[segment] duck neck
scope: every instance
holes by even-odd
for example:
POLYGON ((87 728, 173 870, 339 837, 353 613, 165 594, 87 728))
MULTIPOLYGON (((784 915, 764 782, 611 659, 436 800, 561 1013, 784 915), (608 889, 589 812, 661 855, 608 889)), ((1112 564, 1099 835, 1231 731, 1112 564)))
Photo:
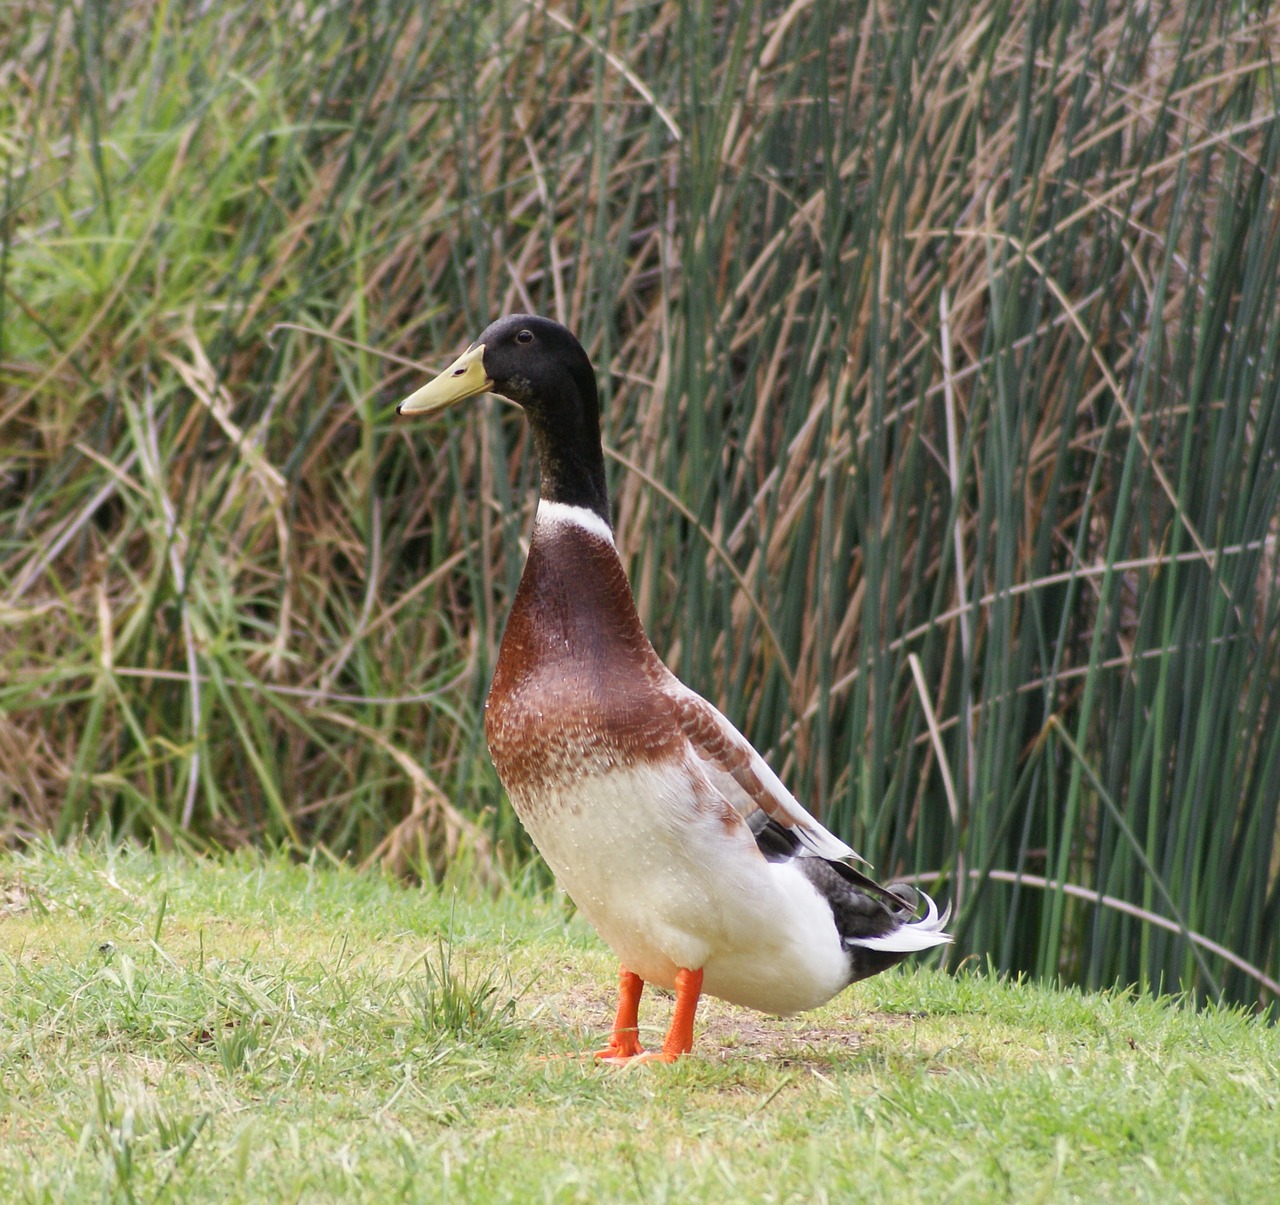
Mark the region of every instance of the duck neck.
POLYGON ((586 508, 591 511, 612 529, 600 433, 598 406, 593 387, 589 396, 576 405, 560 405, 553 418, 539 409, 526 406, 540 462, 540 498, 545 501, 586 508))

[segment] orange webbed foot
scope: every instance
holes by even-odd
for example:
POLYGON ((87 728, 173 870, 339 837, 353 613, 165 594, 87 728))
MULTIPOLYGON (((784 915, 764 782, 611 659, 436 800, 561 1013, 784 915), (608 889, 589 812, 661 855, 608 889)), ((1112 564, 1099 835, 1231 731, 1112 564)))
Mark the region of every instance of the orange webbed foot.
POLYGON ((638 1040, 633 1030, 620 1034, 615 1032, 605 1048, 594 1052, 593 1057, 597 1060, 618 1065, 622 1065, 643 1056, 647 1053, 638 1040))
POLYGON ((636 1066, 654 1063, 673 1063, 681 1056, 677 1054, 668 1054, 664 1049, 654 1051, 643 1051, 633 1057, 623 1060, 611 1060, 615 1065, 624 1066, 636 1066))

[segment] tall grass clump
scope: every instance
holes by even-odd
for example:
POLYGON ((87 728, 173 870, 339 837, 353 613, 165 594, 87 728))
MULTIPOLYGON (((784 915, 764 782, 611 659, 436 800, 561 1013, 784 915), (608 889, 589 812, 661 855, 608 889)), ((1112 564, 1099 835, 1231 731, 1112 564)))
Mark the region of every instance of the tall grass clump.
POLYGON ((501 311, 538 309, 576 329, 599 367, 619 540, 650 635, 678 672, 731 715, 810 805, 889 874, 921 877, 956 903, 959 949, 1006 970, 1268 1001, 1280 974, 1280 497, 1280 146, 1275 59, 1280 23, 1266 5, 1051 3, 540 4, 146 6, 18 4, 0 37, 7 131, 0 275, 0 781, 8 836, 107 830, 183 842, 271 840, 439 869, 466 848, 482 868, 526 850, 485 759, 479 716, 503 616, 521 569, 535 467, 519 414, 494 401, 428 429, 394 422, 390 405, 501 311))

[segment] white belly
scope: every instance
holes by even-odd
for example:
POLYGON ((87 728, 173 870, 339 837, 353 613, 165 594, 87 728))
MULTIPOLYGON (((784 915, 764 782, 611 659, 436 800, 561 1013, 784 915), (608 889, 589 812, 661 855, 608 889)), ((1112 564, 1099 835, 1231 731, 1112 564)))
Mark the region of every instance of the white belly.
POLYGON ((792 864, 765 862, 744 824, 727 826, 718 811, 692 806, 689 775, 647 765, 588 777, 554 790, 540 789, 536 800, 512 791, 512 802, 559 882, 626 967, 647 981, 672 988, 678 968, 704 970, 703 991, 764 1012, 785 1014, 818 1006, 849 983, 849 964, 826 902, 792 864))

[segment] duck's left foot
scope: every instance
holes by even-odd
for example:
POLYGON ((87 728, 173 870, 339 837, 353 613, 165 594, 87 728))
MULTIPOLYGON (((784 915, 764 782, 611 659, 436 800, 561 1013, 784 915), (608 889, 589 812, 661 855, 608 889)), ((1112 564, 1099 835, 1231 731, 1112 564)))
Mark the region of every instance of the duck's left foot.
POLYGON ((670 1026, 661 1051, 652 1056, 653 1061, 673 1062, 682 1055, 692 1052, 694 1020, 703 982, 703 969, 691 970, 682 968, 677 971, 675 988, 676 994, 675 1006, 670 1026))

